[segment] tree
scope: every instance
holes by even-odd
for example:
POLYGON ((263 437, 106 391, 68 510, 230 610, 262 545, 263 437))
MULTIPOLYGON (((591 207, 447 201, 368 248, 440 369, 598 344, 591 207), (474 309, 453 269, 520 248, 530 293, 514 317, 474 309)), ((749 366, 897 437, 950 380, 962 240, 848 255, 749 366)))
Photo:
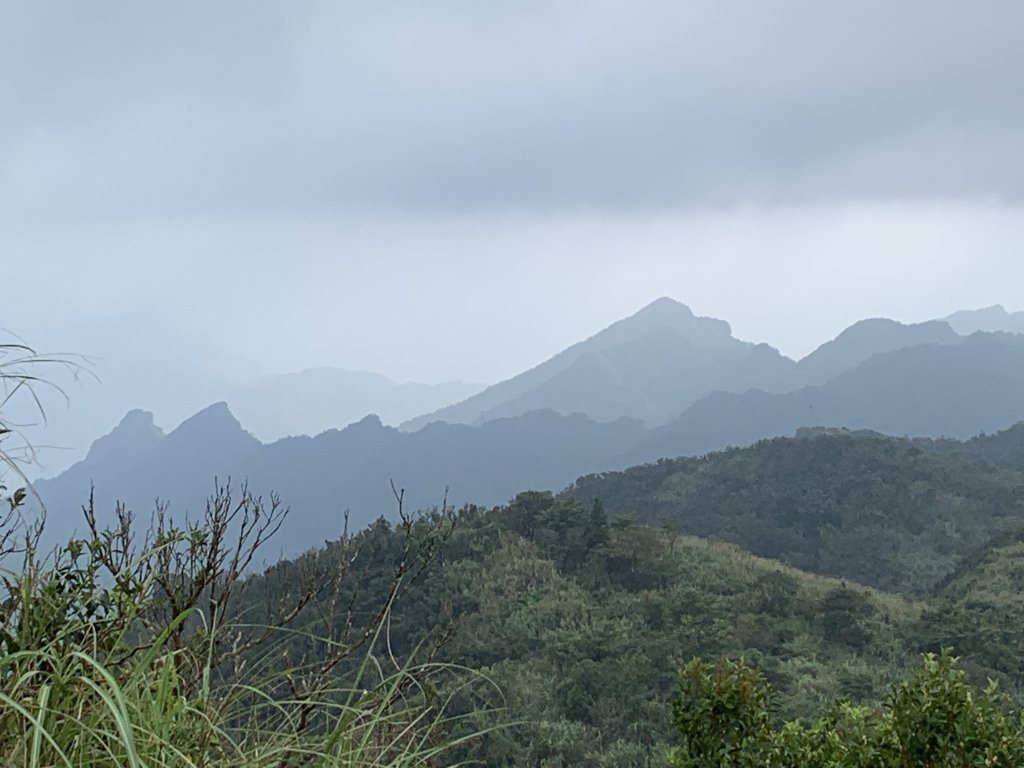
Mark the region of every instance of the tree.
POLYGON ((773 693, 763 676, 743 661, 692 661, 680 672, 680 697, 673 705, 674 721, 682 742, 669 759, 671 768, 878 768, 970 768, 974 766, 1013 768, 1024 764, 1024 729, 1019 719, 1009 716, 993 683, 981 692, 971 687, 950 651, 924 655, 921 666, 909 679, 894 686, 880 711, 838 701, 809 726, 793 721, 772 729, 768 712, 773 693))
POLYGON ((763 676, 743 660, 722 659, 712 663, 695 658, 681 670, 678 682, 680 697, 673 705, 673 718, 681 740, 680 746, 672 753, 669 763, 672 768, 745 768, 763 765, 769 738, 769 707, 773 693, 763 676))

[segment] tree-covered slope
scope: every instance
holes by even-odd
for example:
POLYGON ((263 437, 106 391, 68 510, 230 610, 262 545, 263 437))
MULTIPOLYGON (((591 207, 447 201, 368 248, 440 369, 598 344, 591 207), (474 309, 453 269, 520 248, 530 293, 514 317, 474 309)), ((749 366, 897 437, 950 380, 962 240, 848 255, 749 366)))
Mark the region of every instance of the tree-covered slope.
POLYGON ((959 441, 950 439, 938 440, 921 439, 917 443, 929 449, 947 453, 964 453, 979 457, 991 462, 1024 472, 1024 421, 1009 428, 990 434, 980 434, 966 441, 959 441))
POLYGON ((1019 528, 998 536, 989 544, 971 553, 943 583, 922 619, 919 637, 923 647, 931 649, 949 647, 962 657, 966 668, 982 681, 988 676, 998 678, 1006 688, 1020 695, 1024 687, 1024 530, 1019 528))
POLYGON ((996 533, 1024 519, 1024 475, 961 453, 940 453, 924 449, 911 441, 878 435, 809 430, 794 438, 782 438, 694 458, 666 460, 621 471, 581 477, 567 493, 585 502, 600 500, 611 515, 732 542, 756 554, 777 559, 805 570, 842 577, 883 588, 923 594, 954 569, 959 559, 996 533))
MULTIPOLYGON (((397 659, 432 648, 433 657, 479 670, 497 689, 485 686, 464 693, 467 710, 484 701, 504 705, 506 719, 521 724, 489 734, 468 756, 490 765, 532 765, 552 760, 569 765, 646 765, 671 741, 670 707, 678 666, 694 656, 745 655, 755 660, 782 694, 781 717, 806 716, 840 696, 872 702, 914 662, 913 644, 906 639, 922 608, 917 602, 837 579, 818 576, 751 555, 734 546, 638 525, 609 523, 600 508, 544 493, 523 493, 510 504, 487 511, 469 508, 454 517, 454 528, 425 569, 411 575, 389 621, 388 641, 397 659), (444 635, 449 638, 435 649, 430 640, 444 635)), ((403 531, 382 521, 357 536, 360 553, 347 577, 362 599, 370 599, 379 585, 387 584, 405 548, 403 531)), ((291 594, 312 561, 346 563, 353 549, 333 546, 277 568, 268 576, 250 580, 249 589, 260 609, 291 594)), ((316 630, 323 606, 311 606, 296 621, 297 628, 316 630)), ((316 653, 314 646, 299 646, 293 655, 316 653)))

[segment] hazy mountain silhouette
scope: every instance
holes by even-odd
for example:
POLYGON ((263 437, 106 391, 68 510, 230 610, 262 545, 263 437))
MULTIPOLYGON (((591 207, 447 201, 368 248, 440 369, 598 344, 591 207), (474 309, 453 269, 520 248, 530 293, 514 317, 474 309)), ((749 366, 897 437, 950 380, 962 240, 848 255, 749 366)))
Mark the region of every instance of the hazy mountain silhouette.
POLYGON ((627 419, 601 424, 578 414, 567 416, 543 410, 514 418, 493 420, 479 427, 437 423, 412 434, 385 426, 373 415, 341 430, 330 430, 313 437, 292 437, 264 445, 246 432, 222 402, 197 414, 165 436, 152 425, 151 415, 134 411, 110 434, 98 441, 88 458, 54 479, 38 481, 37 488, 47 506, 51 526, 63 535, 81 526, 80 508, 94 484, 97 509, 107 517, 118 499, 140 514, 149 514, 156 499, 170 500, 172 512, 199 511, 214 488, 214 478, 248 483, 259 494, 279 493, 294 512, 289 526, 275 541, 291 554, 339 534, 349 511, 351 527, 362 527, 380 515, 393 516, 397 508, 390 482, 405 490, 408 510, 441 505, 447 489, 450 504, 505 502, 523 488, 561 488, 585 472, 601 468, 625 447, 639 444, 646 433, 641 423, 627 419))
POLYGON ((48 417, 44 425, 29 398, 15 398, 5 409, 5 415, 16 423, 33 425, 24 430, 35 445, 42 447, 40 458, 45 474, 57 473, 84 457, 95 437, 106 432, 130 409, 144 407, 165 423, 177 423, 212 402, 224 399, 227 393, 244 382, 265 374, 260 365, 222 350, 203 335, 190 333, 143 312, 84 320, 58 333, 52 331, 30 340, 41 352, 68 351, 87 356, 90 364, 76 377, 74 371, 51 367, 41 373, 64 392, 45 386, 37 388, 48 417))
POLYGON ((92 440, 107 431, 131 408, 145 407, 162 423, 177 423, 212 402, 226 401, 251 431, 265 441, 292 434, 312 434, 351 423, 370 412, 379 413, 387 423, 396 424, 415 415, 461 400, 484 386, 457 382, 438 384, 398 384, 379 374, 324 367, 292 374, 272 375, 260 364, 225 351, 201 334, 188 332, 148 314, 126 314, 84 321, 64 333, 58 345, 55 331, 31 341, 43 352, 69 350, 89 356, 91 363, 76 382, 74 372, 60 368, 47 368, 45 376, 64 391, 44 386, 37 389, 49 418, 45 426, 30 398, 14 398, 3 410, 12 423, 27 425, 26 435, 41 451, 44 474, 53 475, 84 457, 92 440))
POLYGON ((945 319, 958 334, 969 335, 977 331, 992 332, 1004 332, 1024 334, 1024 311, 1009 313, 1002 305, 995 305, 990 307, 974 310, 964 310, 956 312, 945 319))
MULTIPOLYGON (((44 474, 54 475, 84 457, 91 441, 111 428, 129 408, 146 407, 160 424, 175 424, 211 402, 225 401, 251 432, 264 441, 338 428, 376 412, 384 422, 412 431, 434 420, 473 424, 544 408, 567 414, 581 412, 602 422, 628 415, 652 425, 666 424, 704 396, 719 391, 742 393, 751 388, 780 393, 823 382, 881 352, 924 343, 948 343, 952 334, 939 322, 905 326, 886 320, 871 320, 856 324, 796 364, 768 345, 738 341, 724 321, 695 316, 686 306, 663 298, 521 375, 491 387, 455 382, 436 384, 397 383, 379 374, 323 367, 290 374, 269 375, 261 364, 230 354, 199 333, 188 333, 151 315, 123 315, 83 322, 57 346, 54 334, 36 340, 44 350, 69 349, 95 356, 98 382, 87 377, 77 383, 61 371, 53 371, 55 382, 69 393, 70 408, 56 390, 41 390, 50 424, 26 429, 26 435, 40 447, 44 474)), ((1009 314, 999 306, 950 317, 960 332, 975 326, 1019 328, 1024 313, 1009 314)), ((21 425, 40 421, 26 399, 10 404, 6 415, 21 425)))
POLYGON ((803 426, 831 426, 873 430, 891 435, 967 438, 977 433, 1001 430, 1024 419, 1024 336, 978 333, 953 344, 917 346, 880 354, 822 384, 779 395, 756 390, 744 394, 716 393, 695 404, 672 423, 652 432, 651 439, 629 457, 635 461, 648 461, 664 456, 698 454, 731 445, 742 446, 763 438, 788 435, 803 426))
POLYGON ((457 404, 410 420, 401 427, 413 431, 431 422, 479 424, 498 417, 513 416, 544 408, 563 413, 582 412, 597 420, 611 420, 622 417, 638 418, 652 425, 666 422, 704 395, 716 391, 743 391, 755 386, 771 390, 790 387, 796 364, 768 345, 735 340, 726 321, 695 316, 687 306, 664 297, 589 338, 570 347, 541 364, 457 404))
POLYGON ((328 429, 343 427, 370 413, 378 414, 384 423, 397 424, 420 414, 461 400, 481 390, 484 385, 456 381, 431 384, 410 382, 399 384, 381 374, 324 367, 287 374, 262 377, 233 389, 226 397, 231 409, 253 434, 265 441, 296 435, 315 435, 328 429))
MULTIPOLYGON (((687 307, 665 298, 531 370, 449 408, 406 424, 431 423, 415 431, 386 427, 378 416, 364 417, 345 428, 263 444, 247 431, 224 402, 205 408, 165 436, 149 413, 132 410, 110 434, 96 441, 85 460, 38 487, 61 532, 78 523, 77 511, 94 481, 99 508, 109 510, 117 498, 146 513, 158 497, 172 501, 175 510, 198 509, 214 488, 214 478, 250 481, 257 493, 279 492, 296 512, 280 543, 290 552, 337 535, 346 509, 355 528, 396 509, 389 481, 406 489, 410 509, 440 504, 447 486, 451 503, 499 504, 525 488, 559 490, 580 475, 673 456, 702 453, 819 426, 875 430, 884 434, 959 438, 1006 428, 1024 418, 1024 336, 1004 333, 959 337, 942 321, 907 326, 887 320, 871 320, 856 324, 796 364, 770 347, 735 340, 723 321, 695 317, 687 307), (441 422, 441 417, 474 420, 473 425, 441 422)), ((318 417, 333 419, 383 393, 412 392, 375 375, 322 370, 268 379, 248 393, 249 417, 270 424, 318 417)))
POLYGON ((825 343, 799 361, 800 383, 804 385, 820 384, 863 363, 875 355, 923 344, 953 344, 960 341, 960 337, 946 322, 936 321, 906 325, 889 319, 878 318, 861 321, 849 327, 833 340, 825 343))
POLYGON ((981 431, 997 431, 1024 419, 1024 337, 1007 334, 976 334, 952 345, 921 345, 880 354, 823 384, 788 393, 716 393, 701 400, 668 425, 652 429, 633 419, 599 423, 582 415, 562 415, 549 410, 491 420, 477 426, 434 423, 414 433, 387 427, 372 415, 342 430, 330 430, 315 437, 286 438, 265 446, 247 433, 223 403, 207 408, 164 437, 145 413, 133 412, 109 435, 97 442, 87 459, 57 478, 39 482, 38 488, 61 532, 78 524, 77 511, 94 481, 100 510, 111 510, 115 498, 126 501, 139 512, 147 512, 157 497, 173 501, 173 510, 198 509, 214 488, 214 477, 248 480, 257 493, 276 491, 293 507, 292 521, 278 542, 289 553, 338 535, 347 509, 354 528, 396 511, 389 481, 404 489, 410 510, 440 504, 448 487, 450 503, 499 504, 525 488, 560 490, 580 475, 673 456, 700 454, 731 445, 744 446, 766 437, 789 435, 806 426, 839 426, 897 435, 967 437, 981 431))

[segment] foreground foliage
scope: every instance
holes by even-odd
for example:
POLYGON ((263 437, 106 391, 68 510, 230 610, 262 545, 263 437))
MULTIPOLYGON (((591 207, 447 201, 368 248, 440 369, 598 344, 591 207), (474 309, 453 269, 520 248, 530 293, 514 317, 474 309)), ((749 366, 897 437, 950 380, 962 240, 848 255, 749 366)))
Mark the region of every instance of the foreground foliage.
MULTIPOLYGON (((159 768, 205 766, 414 766, 431 764, 461 741, 448 733, 459 722, 447 715, 448 699, 464 684, 461 669, 435 663, 397 663, 387 650, 383 629, 407 573, 421 564, 409 548, 383 589, 374 596, 375 610, 362 624, 350 619, 345 632, 302 630, 303 641, 319 650, 315 657, 288 657, 288 645, 299 630, 284 630, 298 610, 339 596, 332 590, 338 573, 307 572, 269 624, 250 624, 232 606, 244 572, 258 549, 283 521, 285 513, 275 499, 267 505, 243 491, 239 499, 224 489, 212 498, 204 516, 178 525, 160 509, 148 531, 137 531, 132 515, 120 509, 116 528, 99 528, 90 507, 86 509, 89 535, 45 557, 37 551, 38 529, 28 528, 19 545, 9 536, 5 563, 20 563, 0 576, 0 748, 6 765, 159 768)), ((23 493, 6 500, 11 512, 17 512, 23 493)), ((337 542, 355 557, 350 536, 337 542)), ((407 532, 418 523, 404 517, 407 532)))
POLYGON ((880 708, 859 707, 840 700, 810 724, 793 721, 774 728, 770 712, 775 692, 762 675, 746 662, 721 659, 715 664, 695 659, 679 672, 679 696, 672 709, 680 743, 669 758, 670 768, 966 768, 973 766, 1012 768, 1024 764, 1024 728, 1018 716, 1012 716, 994 684, 980 692, 969 685, 950 652, 926 655, 920 668, 908 679, 892 687, 880 708))

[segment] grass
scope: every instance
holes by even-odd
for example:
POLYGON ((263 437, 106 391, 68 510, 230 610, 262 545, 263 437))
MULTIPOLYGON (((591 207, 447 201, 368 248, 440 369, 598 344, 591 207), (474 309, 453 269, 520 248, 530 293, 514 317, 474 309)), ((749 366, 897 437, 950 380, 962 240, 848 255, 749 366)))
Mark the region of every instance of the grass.
POLYGON ((73 642, 60 635, 44 647, 0 654, 0 765, 33 768, 49 766, 112 768, 198 768, 202 766, 243 766, 250 768, 297 766, 418 766, 442 764, 447 753, 479 734, 451 738, 449 734, 462 718, 448 713, 450 701, 474 676, 456 665, 409 662, 396 668, 386 653, 382 660, 374 651, 379 634, 366 652, 347 685, 323 686, 303 695, 287 695, 303 668, 274 669, 274 661, 281 658, 272 639, 265 650, 238 679, 226 679, 209 642, 204 662, 192 647, 175 650, 167 647, 169 633, 142 646, 118 646, 114 653, 102 649, 94 636, 73 642), (185 672, 201 681, 191 691, 185 690, 185 672))
MULTIPOLYGON (((319 636, 284 619, 270 627, 226 621, 239 614, 226 608, 254 550, 282 521, 245 493, 239 502, 213 498, 206 519, 179 527, 160 515, 136 548, 131 515, 122 514, 113 530, 99 530, 90 511, 91 536, 43 558, 35 552, 39 528, 29 526, 19 569, 0 573, 0 768, 179 768, 404 767, 455 764, 454 750, 481 736, 479 712, 457 714, 453 704, 468 687, 480 684, 480 676, 456 665, 395 659, 387 644, 387 624, 405 572, 414 564, 403 560, 375 618, 356 638, 319 636), (289 662, 290 640, 321 646, 316 663, 289 662)), ((338 573, 320 574, 320 584, 338 578, 338 573)), ((316 584, 298 602, 316 598, 316 584)))
POLYGON ((0 662, 3 685, 0 694, 0 749, 8 766, 124 766, 128 768, 214 766, 417 766, 434 764, 462 740, 448 740, 444 704, 428 704, 422 683, 424 677, 458 670, 412 667, 379 677, 371 687, 328 690, 313 704, 316 722, 327 727, 303 729, 294 715, 312 702, 272 698, 265 690, 240 683, 191 700, 177 692, 173 662, 155 665, 143 674, 144 664, 133 665, 126 675, 124 669, 110 669, 82 650, 51 650, 11 653, 0 662))

